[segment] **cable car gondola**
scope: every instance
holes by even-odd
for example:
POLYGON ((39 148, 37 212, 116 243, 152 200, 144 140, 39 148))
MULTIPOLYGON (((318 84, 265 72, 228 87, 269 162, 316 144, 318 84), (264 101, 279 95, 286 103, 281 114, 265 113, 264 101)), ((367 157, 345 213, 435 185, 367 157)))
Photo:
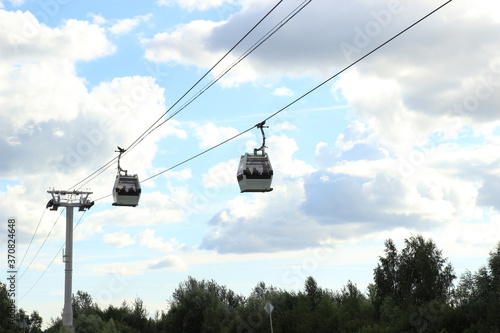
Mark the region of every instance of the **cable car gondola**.
POLYGON ((118 172, 115 181, 113 189, 113 197, 114 201, 112 205, 115 206, 129 206, 134 207, 138 205, 141 193, 141 189, 138 177, 136 174, 132 175, 127 175, 127 170, 123 170, 120 165, 120 158, 122 154, 126 151, 118 146, 118 151, 120 154, 118 158, 118 172))
POLYGON ((241 192, 269 192, 273 190, 271 187, 273 175, 273 170, 268 156, 265 150, 265 135, 263 129, 265 122, 257 124, 256 127, 260 128, 263 136, 263 143, 261 147, 255 149, 253 154, 244 153, 241 157, 237 174, 237 178, 241 192))

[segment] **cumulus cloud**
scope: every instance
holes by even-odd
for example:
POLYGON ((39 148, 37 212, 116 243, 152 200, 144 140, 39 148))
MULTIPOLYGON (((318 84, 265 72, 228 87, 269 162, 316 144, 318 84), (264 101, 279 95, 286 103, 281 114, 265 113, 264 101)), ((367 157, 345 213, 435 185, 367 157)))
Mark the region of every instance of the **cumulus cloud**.
POLYGON ((140 245, 157 251, 164 252, 168 253, 174 251, 179 245, 178 241, 174 239, 170 239, 169 241, 164 241, 162 236, 155 236, 155 231, 148 228, 143 232, 138 234, 137 237, 140 245))
POLYGON ((230 161, 218 163, 218 164, 208 170, 207 174, 203 175, 203 183, 204 187, 209 188, 218 188, 223 187, 234 184, 236 172, 238 167, 239 161, 237 160, 230 160, 230 161))
POLYGON ((153 14, 150 14, 146 15, 142 15, 136 16, 132 18, 128 18, 124 19, 116 20, 109 29, 109 31, 113 34, 120 35, 128 33, 138 26, 143 22, 147 22, 151 19, 152 15, 153 14))
POLYGON ((88 217, 84 225, 78 229, 78 233, 85 235, 89 235, 102 232, 102 227, 107 226, 118 225, 122 227, 133 226, 150 226, 160 224, 179 222, 183 221, 186 215, 188 202, 187 203, 188 196, 178 192, 167 195, 156 191, 151 193, 143 193, 138 206, 133 209, 123 209, 107 210, 95 213, 88 217))
MULTIPOLYGON (((327 73, 346 65, 346 60, 339 45, 344 40, 351 41, 355 36, 356 24, 364 26, 367 20, 374 19, 366 13, 376 10, 386 10, 382 5, 364 0, 360 0, 347 6, 331 2, 312 2, 265 43, 235 68, 223 82, 234 84, 253 80, 273 78, 281 76, 308 76, 323 77, 327 73)), ((243 6, 241 11, 233 15, 226 21, 220 22, 198 21, 178 27, 175 32, 159 34, 143 43, 147 58, 153 61, 171 61, 203 67, 208 67, 212 64, 242 36, 269 11, 273 4, 268 0, 243 6), (191 49, 194 45, 204 45, 194 53, 191 49)), ((282 4, 235 51, 239 56, 299 5, 301 1, 295 0, 282 4)), ((237 57, 230 57, 219 68, 225 68, 237 57)), ((386 37, 388 32, 380 37, 386 37)))
POLYGON ((171 33, 159 33, 155 35, 153 39, 143 39, 142 43, 146 51, 145 56, 148 60, 159 62, 169 62, 173 61, 183 64, 209 66, 220 58, 224 54, 222 50, 214 54, 211 50, 200 49, 199 46, 204 44, 207 37, 211 32, 214 27, 220 24, 215 22, 207 21, 193 21, 189 23, 181 26, 175 31, 171 33), (185 36, 189 36, 189 41, 188 43, 185 36))
POLYGON ((35 16, 29 12, 12 12, 0 10, 0 20, 3 32, 0 38, 0 46, 3 60, 18 64, 28 62, 39 61, 46 58, 50 59, 59 58, 69 60, 90 60, 115 53, 115 46, 107 40, 104 30, 97 25, 72 19, 65 21, 61 27, 51 28, 39 22, 35 16))
POLYGON ((240 196, 229 202, 229 208, 215 215, 209 222, 210 230, 201 244, 201 249, 215 250, 221 253, 256 253, 277 252, 287 250, 299 249, 318 245, 318 237, 321 232, 310 220, 305 219, 298 214, 297 207, 294 203, 300 198, 302 192, 300 183, 296 186, 290 185, 285 188, 282 183, 281 188, 263 195, 250 197, 240 196))
POLYGON ((210 229, 202 243, 201 248, 213 250, 223 253, 239 253, 272 252, 283 250, 297 249, 317 245, 320 232, 315 226, 315 222, 301 216, 296 202, 300 202, 303 195, 303 178, 314 171, 313 167, 292 157, 298 148, 294 140, 284 136, 271 136, 268 140, 268 150, 273 167, 276 171, 273 177, 273 192, 241 195, 230 201, 227 209, 223 209, 208 222, 210 229), (302 234, 300 239, 292 235, 302 234))
MULTIPOLYGON (((339 85, 355 114, 367 121, 383 140, 389 143, 403 145, 417 145, 434 132, 450 134, 456 133, 465 125, 498 122, 498 114, 493 114, 494 106, 500 102, 495 92, 500 86, 498 47, 493 41, 494 31, 498 31, 496 20, 489 13, 489 6, 498 6, 492 2, 477 10, 485 17, 480 24, 476 24, 467 13, 472 13, 466 2, 448 5, 434 19, 422 23, 417 32, 411 32, 384 51, 378 52, 341 77, 339 85), (458 43, 444 37, 450 34, 458 34, 464 36, 481 36, 481 38, 463 38, 458 43), (474 50, 471 54, 462 50, 474 50), (456 70, 459 63, 460 70, 456 70)), ((397 15, 408 20, 412 19, 412 5, 404 9, 397 15)))
MULTIPOLYGON (((169 255, 159 259, 151 259, 139 261, 114 263, 100 265, 94 268, 93 271, 100 274, 111 274, 117 276, 127 276, 141 275, 148 270, 170 269, 178 271, 182 271, 187 268, 187 264, 180 257, 173 255, 169 255)), ((124 280, 125 284, 129 281, 124 280)))
POLYGON ((498 193, 500 193, 500 175, 487 175, 483 177, 483 182, 482 186, 478 190, 478 194, 477 201, 478 205, 488 207, 494 207, 498 211, 500 211, 500 202, 498 202, 498 193))
POLYGON ((121 231, 114 233, 104 234, 102 238, 105 244, 117 247, 123 247, 131 245, 135 243, 135 241, 125 230, 121 230, 121 231))
POLYGON ((220 143, 238 134, 238 130, 234 128, 230 127, 219 127, 212 123, 208 123, 203 125, 195 125, 195 136, 199 139, 201 148, 208 148, 220 143))
POLYGON ((192 170, 189 168, 187 168, 180 171, 173 171, 171 170, 163 174, 165 178, 170 179, 175 179, 179 181, 185 181, 193 177, 192 170))
POLYGON ((282 88, 277 88, 273 91, 273 95, 278 96, 292 96, 294 94, 292 90, 288 88, 284 87, 280 87, 282 88))
MULTIPOLYGON (((368 57, 343 74, 337 84, 338 90, 347 101, 354 115, 361 118, 387 143, 397 143, 401 146, 419 144, 422 139, 435 132, 453 135, 467 124, 482 125, 500 120, 495 106, 500 102, 500 95, 495 93, 500 87, 500 65, 499 48, 496 38, 498 30, 497 18, 492 14, 499 4, 490 0, 479 7, 469 0, 464 2, 449 4, 413 29, 368 57), (459 41, 449 38, 450 34, 464 36, 459 41), (480 24, 475 20, 482 16, 480 24)), ((357 0, 346 5, 330 2, 312 2, 248 58, 231 71, 222 82, 230 84, 280 77, 314 76, 325 79, 326 73, 334 73, 370 51, 435 8, 436 4, 432 1, 417 2, 379 3, 366 0, 357 0)), ((231 47, 231 42, 246 32, 245 27, 257 22, 269 8, 270 3, 245 6, 226 21, 218 22, 197 21, 180 27, 174 32, 159 35, 143 42, 147 58, 153 61, 168 61, 208 68, 223 52, 231 47)), ((242 50, 293 8, 299 2, 292 1, 281 5, 241 47, 242 50)))
MULTIPOLYGON (((100 27, 82 21, 68 20, 61 27, 51 28, 39 23, 30 13, 0 11, 0 23, 6 32, 0 39, 0 43, 5 56, 0 67, 0 96, 10 96, 3 103, 0 125, 5 139, 0 142, 0 147, 10 158, 0 161, 0 171, 3 177, 19 178, 23 175, 23 186, 29 182, 27 175, 34 175, 43 180, 45 189, 59 181, 68 184, 65 174, 72 173, 72 177, 78 177, 94 168, 116 148, 116 143, 132 142, 152 121, 164 112, 164 102, 163 91, 152 78, 138 76, 118 78, 89 89, 84 80, 77 75, 75 68, 76 61, 93 59, 112 53, 114 48, 100 27), (30 34, 25 33, 18 27, 28 27, 30 34), (121 121, 131 117, 138 120, 132 122, 121 121)), ((130 154, 135 158, 129 165, 137 164, 135 171, 144 173, 148 166, 147 161, 152 159, 156 150, 155 141, 167 134, 182 135, 175 127, 176 122, 169 122, 146 140, 150 144, 148 148, 130 154)), ((94 188, 101 189, 101 183, 94 188)))
POLYGON ((462 152, 451 145, 438 144, 418 150, 409 151, 407 155, 401 156, 390 146, 381 144, 363 124, 355 122, 339 137, 331 149, 327 143, 319 144, 316 153, 321 166, 318 170, 304 166, 299 174, 293 175, 293 142, 282 136, 271 136, 269 152, 281 152, 270 155, 276 170, 273 182, 274 192, 252 196, 242 195, 228 203, 228 207, 212 217, 208 224, 210 228, 202 244, 203 249, 216 250, 221 253, 253 253, 303 249, 327 242, 333 243, 362 238, 398 230, 409 230, 420 232, 447 230, 458 221, 478 218, 477 205, 499 209, 493 198, 498 190, 498 174, 490 172, 495 169, 500 157, 493 144, 478 146, 462 152))
POLYGON ((203 11, 215 7, 220 7, 224 5, 231 5, 236 2, 233 0, 201 0, 203 1, 197 0, 157 0, 157 4, 160 6, 172 6, 176 5, 182 8, 190 11, 194 10, 198 10, 203 11))
POLYGON ((148 268, 151 269, 155 270, 168 268, 172 269, 176 271, 185 271, 187 268, 187 264, 180 257, 173 255, 169 255, 159 260, 155 260, 151 261, 148 265, 148 268))

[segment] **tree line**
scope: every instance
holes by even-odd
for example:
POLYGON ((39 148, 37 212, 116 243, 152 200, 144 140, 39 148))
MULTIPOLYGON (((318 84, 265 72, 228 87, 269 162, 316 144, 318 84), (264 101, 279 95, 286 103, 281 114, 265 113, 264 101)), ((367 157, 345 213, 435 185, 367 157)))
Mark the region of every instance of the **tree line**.
MULTIPOLYGON (((269 301, 273 304, 272 321, 273 333, 320 333, 325 332, 354 333, 430 332, 449 333, 456 332, 479 333, 500 332, 500 241, 491 252, 487 263, 475 272, 467 271, 457 279, 452 266, 433 242, 418 235, 404 240, 404 249, 398 250, 391 239, 385 241, 385 250, 373 272, 373 281, 364 293, 350 280, 338 291, 320 287, 312 276, 306 278, 302 291, 289 291, 259 282, 247 297, 238 294, 213 280, 198 280, 192 277, 180 283, 168 301, 168 310, 149 314, 141 299, 137 298, 131 303, 124 302, 118 307, 111 305, 102 310, 93 300, 90 294, 80 291, 73 295, 74 326, 77 333, 97 332, 112 333, 259 333, 270 332, 270 319, 263 306, 269 301)), ((10 324, 8 320, 8 300, 5 284, 0 283, 0 333, 31 332, 42 332, 42 319, 36 310, 28 316, 22 309, 17 310, 20 318, 24 318, 24 327, 10 324)), ((61 332, 62 319, 51 319, 45 332, 61 332)))

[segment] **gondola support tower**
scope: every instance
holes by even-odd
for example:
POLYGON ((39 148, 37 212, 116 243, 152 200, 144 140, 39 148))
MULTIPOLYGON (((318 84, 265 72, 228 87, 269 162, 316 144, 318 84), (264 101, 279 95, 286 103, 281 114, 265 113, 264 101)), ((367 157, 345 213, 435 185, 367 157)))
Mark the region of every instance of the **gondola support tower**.
POLYGON ((78 207, 80 212, 90 209, 94 204, 94 202, 89 200, 89 196, 93 192, 74 191, 48 190, 47 193, 52 194, 52 200, 51 198, 45 207, 55 211, 60 207, 66 207, 66 240, 63 258, 65 265, 65 280, 64 305, 62 317, 63 323, 63 332, 68 333, 74 333, 72 303, 72 266, 73 244, 73 208, 78 207))

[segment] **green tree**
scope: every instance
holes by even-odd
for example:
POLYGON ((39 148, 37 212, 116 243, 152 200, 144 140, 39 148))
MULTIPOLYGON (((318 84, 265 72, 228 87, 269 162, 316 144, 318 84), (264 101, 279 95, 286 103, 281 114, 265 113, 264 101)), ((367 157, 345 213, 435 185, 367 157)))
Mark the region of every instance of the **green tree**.
POLYGON ((123 301, 121 307, 116 307, 110 304, 107 309, 103 311, 103 321, 108 322, 113 319, 116 329, 121 333, 129 333, 142 332, 137 330, 131 326, 134 320, 133 309, 128 305, 126 301, 123 301))
POLYGON ((94 303, 92 298, 90 294, 86 292, 78 290, 77 293, 72 295, 72 301, 73 317, 76 318, 81 314, 96 314, 100 315, 101 311, 96 303, 94 303))
POLYGON ((313 277, 310 276, 306 279, 305 284, 305 292, 309 301, 311 309, 311 310, 315 310, 318 306, 321 300, 322 296, 322 292, 320 288, 318 288, 317 283, 313 277))
POLYGON ((493 292, 497 301, 500 302, 500 242, 496 245, 495 249, 490 252, 490 256, 488 260, 488 266, 491 277, 492 289, 493 292))
POLYGON ((433 329, 438 325, 444 325, 442 316, 446 311, 452 295, 453 281, 455 277, 452 266, 442 255, 442 251, 438 250, 435 243, 431 240, 426 240, 420 235, 405 239, 405 248, 399 253, 391 239, 385 242, 385 257, 380 257, 380 262, 374 270, 374 286, 372 290, 376 315, 381 322, 390 323, 389 330, 414 332, 433 329))
POLYGON ((30 315, 28 321, 28 327, 27 332, 34 333, 40 333, 42 332, 42 328, 43 320, 42 318, 37 311, 33 311, 30 315))
POLYGON ((373 309, 372 305, 365 295, 361 292, 353 282, 349 280, 346 286, 343 287, 337 297, 339 304, 337 312, 341 319, 339 324, 340 328, 339 332, 355 332, 363 327, 372 323, 373 313, 373 309))
POLYGON ((11 304, 6 286, 3 282, 0 281, 0 333, 8 333, 12 332, 15 328, 15 326, 11 324, 11 304))
POLYGON ((455 277, 452 266, 442 255, 442 251, 438 250, 433 240, 426 241, 421 235, 405 239, 405 247, 399 254, 392 240, 385 241, 386 249, 386 257, 380 257, 380 262, 374 270, 375 296, 376 305, 380 307, 384 299, 392 298, 396 304, 401 307, 424 304, 435 300, 446 302, 451 296, 450 292, 455 277))
POLYGON ((469 333, 480 332, 497 332, 500 325, 500 320, 499 316, 500 310, 500 243, 498 243, 494 250, 491 251, 487 266, 480 267, 476 273, 467 271, 461 276, 457 287, 454 291, 454 295, 455 311, 450 314, 449 326, 456 331, 465 331, 469 333))
POLYGON ((223 286, 218 285, 214 280, 208 281, 203 280, 199 281, 189 276, 188 280, 180 284, 173 294, 170 303, 170 308, 162 323, 160 324, 161 328, 168 332, 191 333, 197 333, 201 332, 210 333, 218 333, 223 332, 226 326, 228 326, 236 313, 236 309, 243 303, 243 298, 237 295, 232 291, 223 286))
POLYGON ((431 240, 426 241, 421 235, 405 239, 405 247, 402 251, 400 256, 398 274, 398 282, 400 286, 400 296, 405 300, 402 302, 408 302, 415 305, 425 304, 435 300, 445 303, 451 296, 450 292, 455 278, 452 265, 442 256, 442 251, 437 249, 435 243, 431 240))
POLYGON ((51 318, 50 323, 45 331, 45 333, 58 333, 61 331, 62 325, 62 318, 60 317, 56 318, 51 318))
POLYGON ((116 328, 116 326, 114 320, 111 318, 104 326, 102 332, 103 333, 119 333, 119 332, 116 328))
POLYGON ((143 304, 143 301, 139 298, 137 297, 134 301, 132 313, 130 326, 140 331, 140 330, 145 328, 147 324, 147 319, 148 313, 143 304))
POLYGON ((101 332, 104 326, 104 323, 100 316, 96 314, 81 314, 75 318, 74 322, 74 326, 76 333, 92 333, 101 332))

